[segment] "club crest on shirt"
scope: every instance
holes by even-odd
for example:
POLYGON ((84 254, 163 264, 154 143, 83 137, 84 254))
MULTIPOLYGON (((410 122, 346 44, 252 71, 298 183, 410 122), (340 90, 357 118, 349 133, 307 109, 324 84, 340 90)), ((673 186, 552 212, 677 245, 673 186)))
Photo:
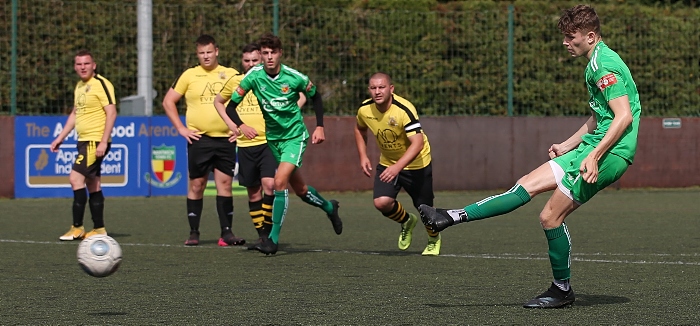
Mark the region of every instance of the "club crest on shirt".
POLYGON ((88 84, 87 86, 86 84, 85 91, 86 93, 90 91, 91 87, 92 86, 88 84))
POLYGON ((224 71, 220 71, 222 72, 219 72, 219 78, 223 80, 224 79, 226 79, 226 75, 224 71))
POLYGON ((284 94, 288 94, 290 90, 290 88, 288 84, 282 84, 281 87, 281 92, 284 94))
POLYGON ((394 127, 398 125, 396 118, 397 117, 390 116, 389 119, 388 123, 390 126, 394 126, 394 127))

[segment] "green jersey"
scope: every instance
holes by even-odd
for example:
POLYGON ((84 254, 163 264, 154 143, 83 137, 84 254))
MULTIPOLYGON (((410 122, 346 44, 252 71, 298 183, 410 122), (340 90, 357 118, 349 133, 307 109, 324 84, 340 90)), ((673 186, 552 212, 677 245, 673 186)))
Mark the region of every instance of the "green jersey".
POLYGON ((231 97, 232 102, 240 103, 248 91, 252 91, 257 98, 265 121, 266 129, 266 136, 268 140, 281 140, 295 138, 305 134, 308 139, 308 132, 304 123, 300 108, 297 104, 299 97, 299 92, 304 92, 311 98, 316 92, 316 87, 307 76, 294 69, 282 64, 279 73, 273 77, 269 76, 264 69, 263 65, 259 64, 248 71, 231 97))
POLYGON ((589 104, 595 115, 597 126, 593 133, 587 134, 582 137, 584 143, 597 146, 607 132, 614 117, 614 113, 607 102, 627 94, 632 114, 632 122, 627 128, 616 143, 611 147, 610 152, 627 160, 631 164, 636 154, 638 130, 640 120, 641 108, 638 91, 629 69, 617 53, 610 49, 603 41, 599 41, 595 48, 585 71, 585 78, 588 91, 590 95, 589 104))

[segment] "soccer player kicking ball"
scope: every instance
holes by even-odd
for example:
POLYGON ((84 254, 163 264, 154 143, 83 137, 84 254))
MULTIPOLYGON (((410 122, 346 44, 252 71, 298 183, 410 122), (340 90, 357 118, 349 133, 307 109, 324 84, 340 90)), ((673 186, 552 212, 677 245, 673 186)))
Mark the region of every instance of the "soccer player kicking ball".
POLYGON ((271 33, 265 33, 258 42, 263 63, 250 69, 237 87, 224 111, 221 106, 217 106, 217 110, 221 116, 228 115, 235 124, 228 127, 235 132, 239 129, 249 139, 254 139, 258 134, 256 130, 243 122, 235 109, 244 99, 247 93, 252 90, 259 102, 264 118, 268 145, 279 164, 274 179, 274 196, 272 212, 272 227, 268 237, 254 248, 267 255, 276 253, 278 249, 279 235, 288 208, 288 194, 287 185, 290 184, 296 194, 306 203, 320 208, 326 213, 332 224, 336 234, 342 234, 342 222, 338 214, 338 202, 334 200, 327 201, 312 187, 306 184, 297 170, 302 164, 302 158, 308 142, 309 136, 298 104, 299 92, 304 92, 308 98, 312 100, 318 125, 311 137, 312 144, 318 144, 326 140, 323 124, 323 107, 321 97, 313 83, 303 74, 281 63, 282 47, 280 39, 271 33))
POLYGON ((436 209, 423 204, 419 208, 422 221, 434 231, 439 231, 455 224, 479 220, 507 213, 529 202, 532 197, 547 191, 554 190, 539 217, 548 243, 550 260, 554 281, 548 290, 524 304, 525 308, 558 308, 572 304, 576 298, 570 284, 571 243, 569 232, 564 222, 565 218, 597 193, 620 178, 634 160, 641 109, 638 92, 629 69, 617 53, 610 49, 602 40, 599 18, 593 8, 582 4, 564 11, 557 25, 564 36, 563 43, 573 57, 585 56, 589 61, 585 71, 585 82, 590 95, 589 99, 592 115, 582 127, 564 142, 552 145, 549 149, 550 160, 523 177, 507 192, 490 197, 460 209, 436 209))

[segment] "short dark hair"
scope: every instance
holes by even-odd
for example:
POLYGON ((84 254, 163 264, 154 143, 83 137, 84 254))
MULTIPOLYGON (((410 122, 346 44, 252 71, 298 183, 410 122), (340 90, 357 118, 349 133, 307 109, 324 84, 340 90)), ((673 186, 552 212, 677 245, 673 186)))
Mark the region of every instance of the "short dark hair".
POLYGON ((260 50, 260 46, 256 43, 249 43, 242 47, 242 53, 248 53, 258 51, 260 50))
POLYGON ((597 14, 592 7, 585 5, 577 5, 577 6, 564 10, 558 22, 557 26, 563 34, 573 34, 580 32, 584 34, 592 31, 598 35, 601 35, 601 31, 600 22, 597 14))
POLYGON ((94 61, 94 58, 92 54, 89 50, 85 49, 81 49, 77 51, 75 57, 90 56, 94 61))
POLYGON ((260 46, 260 48, 269 48, 273 50, 282 50, 282 44, 280 38, 275 35, 269 32, 263 34, 258 42, 260 46))
POLYGON ((206 34, 202 34, 197 38, 196 42, 195 42, 197 46, 205 46, 211 44, 213 44, 215 48, 219 48, 218 47, 215 40, 213 36, 206 34))

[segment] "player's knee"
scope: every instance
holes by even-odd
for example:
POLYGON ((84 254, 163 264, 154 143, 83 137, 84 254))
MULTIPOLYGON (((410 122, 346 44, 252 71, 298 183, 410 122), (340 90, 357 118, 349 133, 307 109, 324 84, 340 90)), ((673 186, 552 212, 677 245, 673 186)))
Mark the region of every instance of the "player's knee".
POLYGON ((190 183, 190 191, 198 194, 204 192, 204 191, 206 187, 206 181, 202 182, 201 180, 197 179, 193 179, 190 183))
POLYGON ((374 200, 374 204, 375 208, 381 212, 386 212, 390 211, 393 207, 394 201, 394 199, 389 198, 385 197, 381 197, 379 198, 375 198, 374 200))
POLYGON ((551 211, 547 210, 543 210, 540 214, 539 218, 541 226, 545 229, 549 229, 558 227, 564 220, 565 216, 561 216, 551 211))

